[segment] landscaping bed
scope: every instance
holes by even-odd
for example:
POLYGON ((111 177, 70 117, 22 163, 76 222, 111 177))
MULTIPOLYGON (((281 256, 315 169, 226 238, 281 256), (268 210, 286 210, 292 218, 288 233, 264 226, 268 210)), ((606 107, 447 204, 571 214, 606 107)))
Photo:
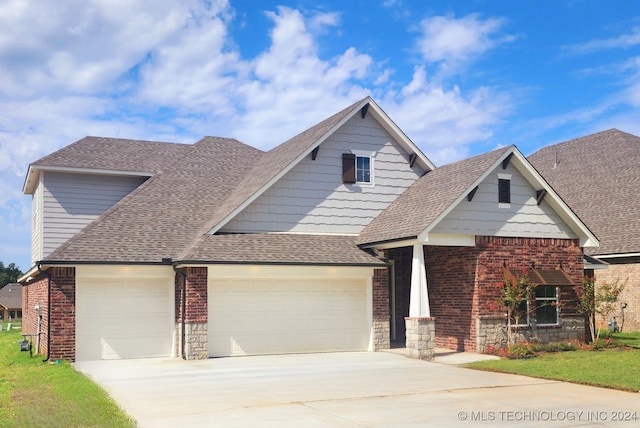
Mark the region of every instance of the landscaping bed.
POLYGON ((517 344, 505 350, 494 350, 494 354, 502 356, 500 360, 481 361, 468 364, 464 367, 558 380, 636 392, 640 392, 640 332, 628 333, 607 333, 596 342, 591 344, 564 343, 543 345, 528 343, 517 344))

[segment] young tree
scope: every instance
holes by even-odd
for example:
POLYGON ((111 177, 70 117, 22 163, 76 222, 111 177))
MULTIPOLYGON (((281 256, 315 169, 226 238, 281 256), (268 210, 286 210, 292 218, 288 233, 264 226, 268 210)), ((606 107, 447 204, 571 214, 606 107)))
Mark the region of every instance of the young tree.
POLYGON ((527 310, 522 311, 521 307, 527 303, 535 289, 536 284, 529 281, 527 268, 525 268, 519 276, 514 275, 506 269, 503 270, 503 282, 501 285, 501 294, 498 302, 505 307, 507 312, 507 337, 509 346, 513 345, 515 341, 514 335, 512 331, 512 319, 516 325, 520 323, 520 318, 527 315, 527 310))
POLYGON ((582 283, 582 288, 578 290, 579 301, 578 306, 578 312, 586 317, 588 323, 592 342, 598 341, 601 329, 597 328, 596 315, 601 315, 603 321, 606 323, 611 314, 617 309, 618 298, 626 286, 626 281, 622 284, 618 278, 613 283, 603 282, 597 285, 594 277, 588 277, 584 276, 582 283))
POLYGON ((14 263, 10 263, 6 268, 1 260, 0 262, 0 288, 9 283, 16 282, 18 278, 22 276, 23 274, 18 267, 14 263))

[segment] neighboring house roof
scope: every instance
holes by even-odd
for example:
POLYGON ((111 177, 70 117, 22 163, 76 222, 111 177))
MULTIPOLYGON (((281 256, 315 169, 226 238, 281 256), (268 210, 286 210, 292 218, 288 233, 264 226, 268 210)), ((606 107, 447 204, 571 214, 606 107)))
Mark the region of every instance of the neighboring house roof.
POLYGON ((0 289, 0 306, 1 306, 7 309, 18 309, 22 308, 22 288, 21 284, 15 283, 9 283, 0 289))
POLYGON ((384 211, 364 228, 358 239, 358 244, 367 247, 391 242, 413 240, 426 241, 429 232, 493 171, 502 163, 512 162, 528 182, 540 189, 544 189, 548 195, 545 200, 579 237, 582 246, 598 246, 598 239, 532 166, 514 145, 498 149, 491 152, 440 167, 420 178, 401 195, 384 211))
POLYGON ((208 235, 201 241, 199 246, 192 254, 195 260, 216 263, 234 263, 313 264, 336 265, 385 265, 382 261, 356 247, 356 236, 324 235, 292 234, 223 234, 219 235, 208 235))
POLYGON ((606 131, 546 147, 530 155, 528 159, 562 197, 590 227, 601 241, 601 246, 587 251, 590 255, 640 254, 640 203, 635 195, 640 187, 640 137, 617 130, 611 129, 606 131))
POLYGON ((97 137, 88 136, 30 164, 24 185, 24 193, 32 193, 38 178, 39 170, 57 170, 61 171, 78 170, 99 173, 114 173, 140 175, 153 175, 174 162, 176 158, 183 155, 189 150, 191 145, 150 141, 97 137))

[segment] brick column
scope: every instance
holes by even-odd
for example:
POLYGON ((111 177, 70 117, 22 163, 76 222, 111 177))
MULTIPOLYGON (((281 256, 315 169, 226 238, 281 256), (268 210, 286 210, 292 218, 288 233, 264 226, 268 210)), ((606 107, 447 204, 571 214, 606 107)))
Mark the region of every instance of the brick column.
POLYGON ((75 342, 76 288, 75 267, 54 267, 49 270, 51 277, 51 308, 50 343, 49 356, 50 360, 60 360, 64 359, 74 362, 76 353, 75 342))
POLYGON ((389 300, 389 282, 388 269, 375 269, 372 282, 373 294, 373 351, 381 350, 390 348, 390 323, 389 300))
POLYGON ((208 295, 207 291, 208 279, 208 269, 205 267, 189 267, 185 269, 186 277, 186 288, 185 333, 185 349, 186 359, 190 360, 195 359, 208 359, 208 295))

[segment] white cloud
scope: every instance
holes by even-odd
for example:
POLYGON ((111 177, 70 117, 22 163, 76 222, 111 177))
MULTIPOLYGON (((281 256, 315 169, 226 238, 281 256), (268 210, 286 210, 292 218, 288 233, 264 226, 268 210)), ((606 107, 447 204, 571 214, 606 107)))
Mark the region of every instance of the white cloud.
POLYGON ((461 159, 467 156, 470 142, 485 141, 492 137, 492 127, 500 123, 509 113, 510 101, 506 95, 492 91, 488 88, 479 88, 465 95, 455 85, 452 89, 447 90, 428 81, 424 69, 419 67, 414 71, 413 80, 402 89, 401 94, 385 99, 385 105, 389 105, 387 112, 409 136, 416 143, 429 155, 432 161, 438 165, 461 159))
POLYGON ((419 50, 425 61, 436 63, 440 62, 446 65, 453 65, 473 59, 502 43, 512 41, 516 38, 511 35, 504 35, 499 32, 504 24, 504 20, 497 18, 491 18, 483 20, 475 13, 458 19, 450 17, 440 16, 429 17, 420 22, 421 36, 417 43, 419 50))
POLYGON ((604 50, 619 49, 628 49, 640 45, 640 27, 633 27, 630 32, 616 37, 603 39, 596 39, 580 44, 566 45, 562 46, 562 50, 566 53, 571 54, 585 54, 604 50))
MULTIPOLYGON (((235 13, 227 1, 109 0, 50 2, 7 1, 0 10, 0 115, 0 199, 14 214, 0 211, 0 228, 15 238, 4 240, 28 255, 28 198, 20 194, 28 163, 87 135, 193 142, 204 135, 229 136, 267 150, 364 96, 372 94, 390 115, 438 164, 465 157, 469 143, 491 137, 491 128, 508 113, 509 99, 489 88, 478 88, 465 92, 455 86, 445 87, 427 75, 425 65, 417 66, 410 82, 393 81, 394 70, 352 46, 326 57, 321 56, 317 37, 343 25, 337 12, 313 12, 306 17, 299 10, 283 7, 266 13, 273 26, 269 34, 254 36, 271 38, 269 47, 252 58, 243 58, 228 29, 235 13)), ((440 62, 472 58, 499 43, 500 20, 482 20, 473 15, 458 20, 432 18, 425 23, 425 40, 437 41, 433 49, 424 51, 426 60, 440 62), (473 30, 462 39, 452 37, 463 23, 473 30), (472 44, 471 33, 481 41, 472 44)), ((0 247, 0 260, 11 253, 0 247)))

